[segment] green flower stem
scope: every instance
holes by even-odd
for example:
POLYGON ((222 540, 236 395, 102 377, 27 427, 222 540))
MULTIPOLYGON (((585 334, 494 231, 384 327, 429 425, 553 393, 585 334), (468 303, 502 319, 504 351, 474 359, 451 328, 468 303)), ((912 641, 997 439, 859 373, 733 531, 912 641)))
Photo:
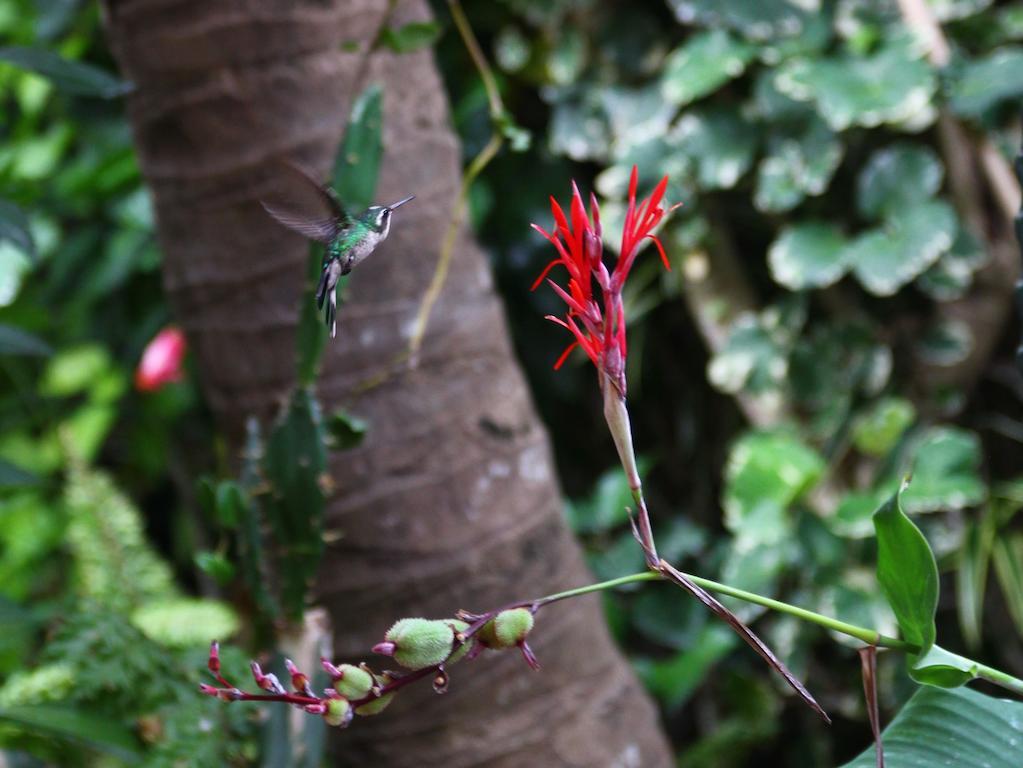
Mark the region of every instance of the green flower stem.
MULTIPOLYGON (((858 639, 869 645, 900 650, 912 653, 920 649, 914 644, 887 636, 873 629, 851 624, 780 601, 690 574, 683 574, 691 581, 705 589, 765 607, 858 639)), ((661 574, 653 571, 646 571, 553 594, 534 601, 532 605, 537 608, 558 601, 639 582, 665 580, 661 574)), ((1023 696, 1023 681, 997 669, 977 663, 977 676, 1023 696)))
MULTIPOLYGON (((858 639, 870 645, 912 651, 916 649, 914 645, 898 639, 885 636, 875 630, 851 624, 780 601, 690 574, 682 574, 695 583, 705 589, 769 608, 798 618, 858 639)), ((559 600, 618 587, 630 583, 663 580, 661 574, 651 571, 645 571, 559 593, 542 598, 535 603, 540 606, 559 600)))

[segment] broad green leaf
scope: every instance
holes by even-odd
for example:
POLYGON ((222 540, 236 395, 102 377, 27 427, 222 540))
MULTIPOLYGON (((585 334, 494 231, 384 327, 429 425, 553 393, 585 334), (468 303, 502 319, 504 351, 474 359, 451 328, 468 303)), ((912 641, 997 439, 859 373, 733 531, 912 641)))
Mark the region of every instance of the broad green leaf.
MULTIPOLYGON (((569 500, 565 507, 571 529, 577 533, 588 534, 604 532, 620 526, 628 521, 627 509, 635 504, 625 474, 617 466, 601 474, 592 493, 587 498, 576 500, 569 500)), ((650 465, 649 461, 641 457, 638 463, 641 476, 645 475, 650 465)))
POLYGON ((949 91, 950 103, 953 110, 962 115, 977 118, 1004 101, 1023 98, 1023 85, 1018 74, 1023 68, 1023 46, 1007 46, 994 51, 983 57, 966 63, 959 71, 954 71, 949 91))
POLYGON ((0 324, 0 355, 9 356, 24 356, 45 357, 50 356, 53 352, 52 348, 44 341, 36 336, 12 325, 0 324))
POLYGON ((972 660, 946 650, 939 645, 932 645, 926 653, 913 658, 909 669, 910 675, 916 682, 942 688, 958 688, 978 676, 979 664, 972 660))
POLYGON ((682 106, 713 92, 729 80, 739 77, 755 54, 756 48, 750 44, 732 37, 726 30, 714 29, 693 35, 669 56, 664 66, 661 85, 662 96, 672 104, 682 106))
POLYGON ((17 297, 25 277, 31 267, 31 261, 29 256, 10 240, 0 240, 0 308, 12 304, 17 297))
POLYGON ((674 656, 664 661, 654 661, 647 659, 639 659, 634 663, 639 676, 644 682, 648 690, 670 710, 676 709, 686 701, 699 684, 703 682, 713 666, 733 650, 738 641, 737 635, 719 621, 706 624, 695 642, 674 656))
POLYGON ((733 108, 714 107, 700 111, 692 110, 684 113, 674 126, 670 139, 695 163, 697 181, 704 189, 725 189, 733 187, 751 166, 757 147, 758 132, 754 126, 747 121, 733 108))
POLYGON ((349 212, 356 212, 374 203, 382 153, 382 89, 378 86, 370 86, 357 97, 352 107, 345 133, 337 156, 332 177, 333 185, 349 212))
POLYGON ((1023 533, 1016 531, 1011 533, 1003 532, 994 540, 993 560, 1002 595, 1018 633, 1023 637, 1023 533))
POLYGON ((934 643, 936 632, 934 618, 938 599, 939 587, 937 566, 928 542, 918 528, 902 511, 900 497, 907 487, 905 483, 874 514, 873 518, 878 545, 877 578, 883 592, 895 615, 904 639, 920 647, 925 654, 934 643))
POLYGON ((0 708, 0 720, 15 724, 29 731, 45 734, 57 739, 69 741, 116 757, 130 764, 137 763, 142 757, 142 746, 132 729, 110 718, 66 706, 48 705, 14 706, 0 708))
POLYGON ((857 417, 853 425, 852 434, 853 443, 860 452, 872 456, 883 456, 893 449, 900 438, 916 417, 916 412, 912 403, 904 398, 894 397, 886 397, 876 402, 857 417))
POLYGON ((980 503, 986 498, 987 489, 978 471, 981 458, 981 449, 977 435, 969 431, 950 427, 935 427, 923 434, 913 449, 913 483, 902 495, 901 502, 905 509, 912 513, 933 511, 943 509, 960 509, 980 503))
POLYGON ((408 53, 432 46, 439 39, 442 30, 440 24, 435 21, 412 22, 397 28, 385 28, 380 34, 380 43, 396 53, 408 53))
POLYGON ((66 59, 46 49, 14 46, 0 48, 0 61, 5 61, 19 68, 35 72, 51 80, 60 89, 72 94, 104 98, 115 98, 128 92, 132 86, 107 72, 92 65, 66 59))
POLYGON ((88 344, 64 349, 51 358, 44 372, 40 386, 40 394, 51 397, 67 397, 78 393, 90 387, 98 377, 108 370, 111 364, 108 352, 101 346, 94 344, 88 344))
POLYGON ((35 260, 37 255, 35 243, 30 228, 28 218, 22 210, 12 202, 5 199, 0 199, 0 241, 11 241, 19 250, 28 255, 31 260, 35 260))
POLYGON ((146 635, 162 645, 173 648, 200 647, 205 645, 213 638, 223 641, 229 639, 236 634, 240 626, 239 618, 233 609, 225 602, 204 598, 177 598, 169 600, 148 602, 132 613, 131 622, 146 635))
POLYGON ((772 276, 776 282, 792 290, 829 286, 838 281, 846 271, 846 259, 845 254, 847 242, 837 227, 821 221, 812 221, 793 225, 785 229, 769 249, 768 260, 772 276))
POLYGON ((660 176, 679 172, 668 155, 674 150, 666 144, 666 133, 677 112, 676 108, 663 99, 660 86, 655 84, 637 88, 611 87, 601 89, 600 97, 613 140, 613 155, 616 163, 627 168, 621 194, 615 194, 616 198, 624 198, 632 165, 639 165, 641 184, 654 184, 660 176))
POLYGON ((732 448, 725 469, 725 485, 723 501, 726 527, 738 536, 750 536, 759 543, 776 543, 786 536, 785 509, 816 483, 822 475, 825 468, 824 459, 791 432, 752 432, 740 439, 732 448))
POLYGON ((827 526, 838 535, 845 538, 858 539, 871 537, 874 533, 873 514, 884 501, 888 494, 883 491, 852 492, 844 494, 833 514, 826 518, 827 526))
POLYGON ((890 296, 934 264, 951 246, 958 228, 955 212, 944 201, 930 201, 892 214, 880 229, 871 230, 852 241, 846 251, 846 257, 853 273, 868 291, 878 296, 890 296))
POLYGON ((217 552, 205 550, 195 553, 194 560, 196 567, 211 578, 221 586, 226 586, 232 581, 236 573, 234 565, 226 556, 217 552))
POLYGON ((680 22, 687 25, 695 23, 710 27, 726 26, 753 40, 769 40, 780 37, 794 37, 801 34, 808 23, 818 11, 807 3, 790 0, 760 0, 753 2, 746 0, 669 0, 669 4, 680 22))
POLYGON ((368 423, 364 420, 353 416, 343 409, 337 409, 330 414, 326 423, 327 432, 331 441, 329 447, 334 450, 349 450, 360 445, 369 429, 368 423))
POLYGON ((825 191, 842 158, 843 146, 826 124, 813 115, 800 129, 772 135, 768 140, 768 151, 759 166, 754 201, 757 208, 766 212, 784 212, 796 206, 807 196, 817 196, 825 191))
POLYGON ((813 102, 819 115, 837 132, 855 125, 873 127, 886 123, 900 124, 912 121, 914 127, 930 121, 933 115, 930 105, 938 83, 931 68, 924 60, 919 46, 904 39, 887 43, 875 53, 865 56, 846 55, 833 58, 811 58, 793 59, 782 65, 776 76, 775 83, 780 91, 794 99, 813 102))
MULTIPOLYGON (((934 766, 986 766, 990 768, 1019 768, 1020 746, 1023 742, 1023 703, 991 697, 966 688, 946 689, 921 686, 882 733, 887 768, 930 768, 934 766)), ((872 744, 857 758, 846 764, 843 768, 875 768, 875 752, 872 744)))
POLYGON ((896 214, 931 198, 940 188, 944 173, 942 162, 931 148, 921 144, 899 143, 875 152, 859 173, 857 191, 857 205, 861 214, 868 219, 879 219, 896 214))

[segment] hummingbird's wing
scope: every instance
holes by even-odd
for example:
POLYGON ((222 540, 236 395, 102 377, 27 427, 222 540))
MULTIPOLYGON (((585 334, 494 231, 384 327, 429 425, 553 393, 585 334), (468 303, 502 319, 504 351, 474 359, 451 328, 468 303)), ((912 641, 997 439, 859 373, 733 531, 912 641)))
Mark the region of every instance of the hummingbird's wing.
MULTIPOLYGON (((308 238, 324 243, 332 242, 342 230, 350 225, 350 218, 339 198, 334 190, 322 184, 307 170, 289 161, 282 161, 278 164, 293 177, 299 179, 313 194, 319 215, 310 215, 296 212, 295 207, 260 201, 264 208, 278 222, 308 238)), ((300 206, 305 209, 310 206, 300 206)))
POLYGON ((339 221, 333 218, 316 219, 297 214, 280 207, 261 201, 262 206, 273 218, 286 227, 310 239, 327 244, 334 240, 342 228, 339 221))

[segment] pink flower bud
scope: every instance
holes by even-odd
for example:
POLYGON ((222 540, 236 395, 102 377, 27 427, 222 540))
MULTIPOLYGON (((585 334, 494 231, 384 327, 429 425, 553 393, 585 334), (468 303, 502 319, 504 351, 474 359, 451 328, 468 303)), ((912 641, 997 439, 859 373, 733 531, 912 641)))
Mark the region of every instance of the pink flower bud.
POLYGON ((386 656, 393 656, 397 647, 395 642, 385 641, 372 646, 372 652, 374 653, 386 656))
POLYGON ((182 362, 187 349, 187 345, 184 334, 176 327, 167 327, 158 333, 146 346, 135 374, 135 387, 140 391, 147 392, 156 391, 168 383, 180 380, 183 374, 182 362))
POLYGON ((220 673, 219 644, 217 641, 213 641, 211 644, 208 662, 208 667, 211 672, 216 675, 220 673))
POLYGON ((308 687, 308 679, 306 675, 300 671, 294 663, 289 659, 285 659, 285 665, 290 676, 293 688, 297 691, 305 691, 308 687))

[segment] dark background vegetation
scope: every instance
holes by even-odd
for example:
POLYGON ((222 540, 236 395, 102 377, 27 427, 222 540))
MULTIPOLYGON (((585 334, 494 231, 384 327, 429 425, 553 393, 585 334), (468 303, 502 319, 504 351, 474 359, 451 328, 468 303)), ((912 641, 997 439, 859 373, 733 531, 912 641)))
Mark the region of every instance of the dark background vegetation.
MULTIPOLYGON (((1011 310, 1017 260, 1005 200, 1019 201, 1018 191, 980 170, 983 146, 1006 165, 1019 146, 1023 59, 1023 13, 1017 4, 977 0, 932 1, 952 48, 951 63, 938 72, 910 38, 897 3, 884 0, 823 0, 819 14, 785 2, 508 0, 466 3, 466 11, 496 69, 508 109, 533 136, 528 151, 501 153, 471 191, 471 218, 491 260, 518 352, 553 440, 569 519, 584 542, 595 574, 609 578, 643 568, 622 511, 629 496, 601 417, 593 372, 581 354, 553 373, 567 334, 542 319, 559 308, 549 289, 528 289, 552 253, 528 223, 550 226, 548 194, 567 200, 571 180, 601 196, 607 232, 617 232, 627 170, 636 162, 646 188, 670 173, 669 202, 684 202, 662 233, 674 269, 665 273, 651 252, 641 256, 629 287, 629 391, 637 448, 646 464, 651 508, 664 552, 692 571, 894 634, 893 619, 873 584, 874 545, 868 516, 916 461, 908 505, 938 555, 944 595, 937 620, 944 646, 1023 675, 1023 529, 1014 515, 1023 502, 1023 381, 1013 359, 1020 323, 1011 310), (957 140, 947 141, 942 119, 958 126, 957 140), (952 176, 957 157, 973 174, 952 176)), ((194 480, 230 465, 192 376, 152 394, 132 390, 132 372, 147 341, 171 320, 161 289, 159 248, 121 102, 66 94, 41 77, 0 63, 0 195, 27 213, 37 252, 0 238, 0 322, 8 351, 0 357, 0 680, 0 706, 57 701, 124 719, 156 709, 167 714, 151 758, 156 765, 198 745, 241 762, 255 757, 258 742, 251 719, 192 696, 191 670, 201 669, 205 641, 245 623, 244 606, 185 597, 229 598, 230 562, 198 502, 194 480), (226 726, 215 743, 193 726, 198 713, 226 726), (94 609, 52 628, 84 595, 94 609), (120 595, 123 573, 137 573, 138 595, 120 595), (151 706, 128 692, 149 685, 151 706), (102 696, 88 682, 113 680, 102 696)), ((854 646, 783 616, 760 617, 756 626, 837 720, 828 731, 699 607, 653 588, 607 596, 607 620, 656 699, 683 766, 841 765, 869 743, 854 646)), ((48 48, 114 72, 93 3, 0 0, 0 40, 48 48)), ((467 159, 490 137, 485 94, 441 3, 434 4, 441 30, 435 46, 467 159)), ((0 723, 2 747, 68 760, 69 752, 24 725, 0 723)), ((889 717, 912 690, 897 657, 881 658, 882 710, 889 717)))

